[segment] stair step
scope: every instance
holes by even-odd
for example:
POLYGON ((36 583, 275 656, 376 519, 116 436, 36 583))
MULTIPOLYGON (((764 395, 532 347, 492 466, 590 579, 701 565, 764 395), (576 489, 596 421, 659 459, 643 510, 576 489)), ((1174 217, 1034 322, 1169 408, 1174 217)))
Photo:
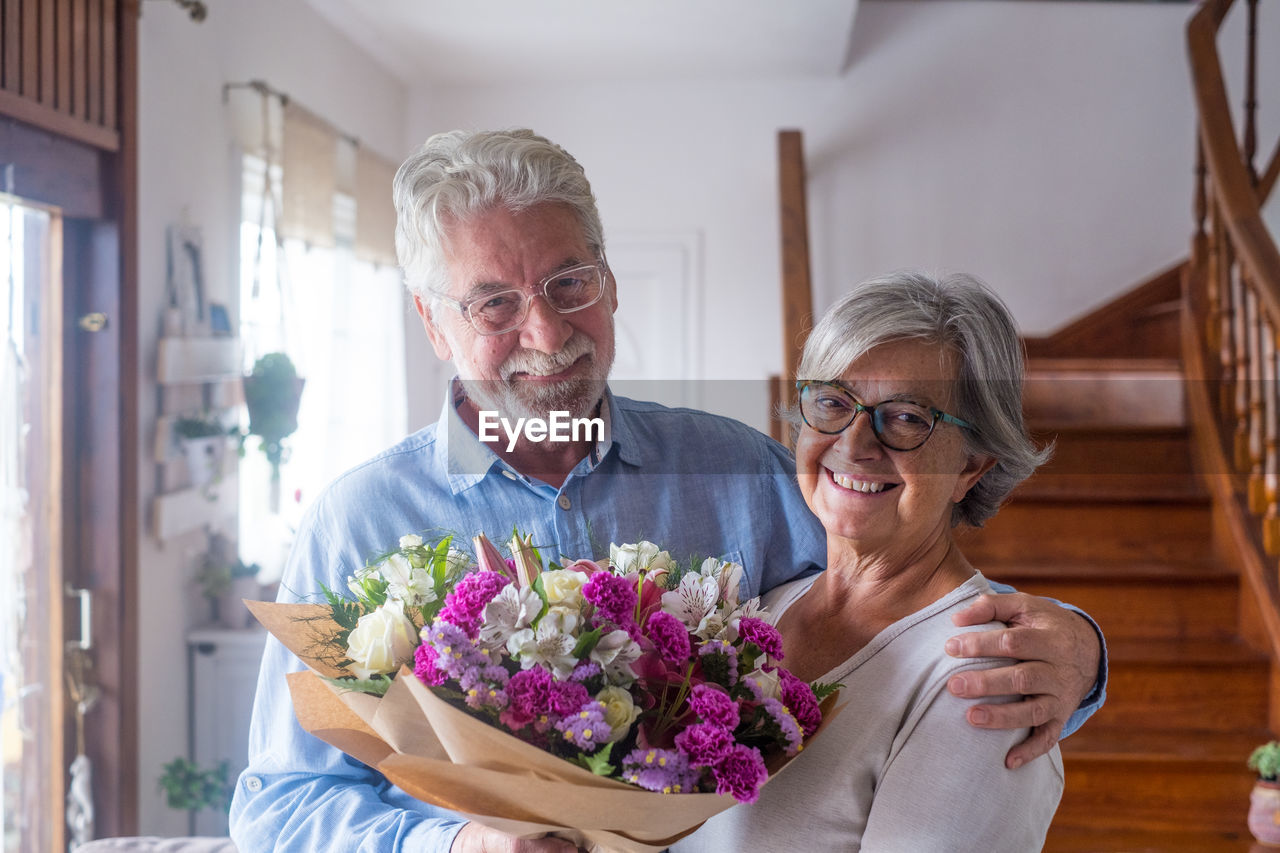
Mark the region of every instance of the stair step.
POLYGON ((1157 765, 1119 761, 1065 761, 1066 770, 1064 795, 1054 819, 1054 827, 1087 828, 1093 830, 1163 830, 1194 829, 1203 831, 1247 833, 1246 818, 1254 776, 1246 769, 1191 762, 1169 762, 1157 765))
POLYGON ((1089 501, 1093 500, 1112 501, 1196 502, 1208 504, 1208 493, 1199 478, 1192 474, 1063 474, 1038 472, 1016 488, 1012 498, 1023 501, 1040 499, 1089 501))
POLYGON ((1011 584, 1021 591, 1054 598, 1075 605, 1089 614, 1102 629, 1109 642, 1132 639, 1228 639, 1236 634, 1234 626, 1239 606, 1239 587, 1237 578, 1224 572, 1197 576, 1173 573, 1158 574, 1155 568, 1137 575, 1126 573, 1124 566, 1099 564, 1092 573, 1073 576, 1049 576, 1049 569, 1042 577, 988 566, 984 571, 988 576, 1011 584), (1103 573, 1110 569, 1116 574, 1108 578, 1103 573))
POLYGON ((1023 391, 1024 409, 1031 423, 1102 427, 1119 424, 1149 427, 1173 427, 1186 425, 1184 389, 1180 363, 1164 359, 1036 359, 1029 362, 1023 391))
POLYGON ((1060 743, 1065 760, 1071 762, 1111 760, 1160 764, 1186 762, 1219 764, 1229 769, 1234 767, 1249 776, 1252 772, 1246 767, 1246 760, 1256 746, 1273 738, 1268 730, 1262 727, 1228 731, 1168 731, 1146 728, 1117 728, 1091 722, 1060 743))
POLYGON ((1211 516, 1200 503, 1135 503, 1026 500, 1014 498, 980 530, 963 529, 956 532, 956 544, 976 566, 992 563, 1029 562, 1093 561, 1109 563, 1207 560, 1210 556, 1211 516))
POLYGON ((1188 431, 1184 428, 1117 428, 1080 430, 1064 426, 1048 426, 1032 432, 1032 439, 1039 447, 1054 442, 1054 454, 1038 473, 1071 474, 1097 473, 1108 474, 1193 473, 1188 431))
POLYGON ((1240 818, 1239 830, 1222 832, 1173 830, 1099 829, 1052 825, 1043 849, 1044 853, 1259 853, 1268 849, 1256 844, 1245 827, 1244 818, 1240 818))
POLYGON ((1212 639, 1171 640, 1145 640, 1119 639, 1108 642, 1109 674, 1106 703, 1090 723, 1106 727, 1158 731, 1192 730, 1227 731, 1258 729, 1266 726, 1269 679, 1269 659, 1236 641, 1212 639))

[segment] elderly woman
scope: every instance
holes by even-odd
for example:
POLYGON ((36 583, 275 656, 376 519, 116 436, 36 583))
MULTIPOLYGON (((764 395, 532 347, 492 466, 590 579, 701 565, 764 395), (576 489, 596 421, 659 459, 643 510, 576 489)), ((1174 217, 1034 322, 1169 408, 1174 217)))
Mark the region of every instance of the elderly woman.
POLYGON ((828 571, 781 587, 766 597, 784 637, 785 664, 803 680, 843 683, 842 708, 816 743, 764 789, 757 804, 736 807, 714 818, 674 850, 1039 851, 1064 787, 1059 750, 1016 770, 1005 769, 1003 757, 1026 732, 976 729, 965 722, 965 704, 945 689, 957 671, 1000 666, 1000 659, 952 659, 941 650, 956 629, 951 617, 989 589, 988 582, 962 554, 952 533, 959 524, 979 526, 996 512, 1001 501, 1046 458, 1028 440, 1021 412, 1022 350, 1010 315, 999 299, 972 277, 957 274, 940 280, 904 272, 867 282, 838 302, 811 332, 800 367, 797 466, 801 492, 828 532, 828 571))

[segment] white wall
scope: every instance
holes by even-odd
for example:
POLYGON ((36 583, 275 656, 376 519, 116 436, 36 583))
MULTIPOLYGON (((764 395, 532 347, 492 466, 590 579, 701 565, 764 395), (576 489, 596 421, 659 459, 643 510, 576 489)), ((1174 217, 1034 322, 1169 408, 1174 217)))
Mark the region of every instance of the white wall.
MULTIPOLYGON (((709 378, 757 379, 778 371, 781 365, 776 130, 799 127, 805 136, 815 302, 819 311, 862 278, 901 267, 973 271, 1004 295, 1027 334, 1050 332, 1186 255, 1191 226, 1194 115, 1183 35, 1191 4, 954 2, 914 3, 864 1, 859 6, 849 68, 839 79, 591 83, 553 86, 425 87, 411 93, 408 128, 412 145, 438 130, 527 125, 561 143, 582 162, 596 190, 607 235, 668 229, 699 231, 703 241, 703 315, 711 332, 701 337, 700 361, 709 378)), ((411 411, 437 411, 435 400, 411 402, 411 411)), ((1263 44, 1280 42, 1264 32, 1263 44)))
MULTIPOLYGON (((140 518, 147 518, 157 476, 150 456, 155 410, 154 364, 165 277, 164 228, 184 218, 203 229, 208 298, 235 307, 238 293, 238 240, 239 188, 227 111, 221 100, 223 83, 263 79, 390 159, 402 160, 406 96, 401 85, 315 14, 303 0, 222 0, 212 4, 206 22, 196 25, 172 4, 145 3, 140 30, 140 283, 141 353, 140 518)), ((208 615, 192 585, 193 561, 204 545, 199 533, 160 544, 144 529, 141 533, 139 584, 141 589, 138 663, 140 695, 139 822, 142 834, 179 835, 187 833, 186 815, 164 807, 155 789, 161 764, 187 752, 187 689, 186 632, 208 615)))

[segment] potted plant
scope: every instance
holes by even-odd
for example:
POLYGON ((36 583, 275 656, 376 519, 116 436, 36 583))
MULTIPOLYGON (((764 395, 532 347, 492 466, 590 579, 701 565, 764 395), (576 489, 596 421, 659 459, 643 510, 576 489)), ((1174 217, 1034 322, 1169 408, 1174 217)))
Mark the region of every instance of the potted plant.
POLYGON ((178 757, 163 766, 163 772, 158 781, 158 787, 165 796, 166 804, 172 808, 194 812, 204 808, 228 808, 230 799, 230 785, 228 779, 229 765, 225 760, 214 768, 204 769, 185 757, 178 757))
POLYGON ((242 603, 243 598, 256 598, 260 592, 256 577, 261 567, 255 563, 245 563, 235 552, 235 547, 222 532, 212 531, 208 534, 208 548, 201 558, 196 580, 204 597, 210 602, 211 616, 214 622, 232 628, 244 628, 248 621, 249 613, 242 603))
POLYGON ((192 485, 200 488, 215 480, 220 473, 221 463, 230 431, 216 418, 208 414, 180 417, 173 423, 173 431, 179 446, 186 460, 192 485))
POLYGON ((1257 780, 1251 793, 1248 825, 1255 838, 1263 845, 1280 847, 1280 780, 1280 742, 1273 740, 1254 749, 1247 761, 1247 765, 1257 773, 1257 780))
POLYGON ((267 353, 256 361, 250 374, 243 378, 244 396, 249 415, 248 434, 259 436, 261 448, 272 467, 270 505, 273 512, 279 512, 279 468, 287 459, 288 453, 283 441, 297 429, 297 416, 305 380, 299 377, 293 363, 284 352, 267 353))

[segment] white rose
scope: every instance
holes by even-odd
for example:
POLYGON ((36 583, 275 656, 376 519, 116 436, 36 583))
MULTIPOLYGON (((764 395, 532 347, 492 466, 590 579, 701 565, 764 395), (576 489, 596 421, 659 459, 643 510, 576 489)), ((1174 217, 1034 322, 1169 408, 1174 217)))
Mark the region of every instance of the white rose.
POLYGON ((768 698, 781 699, 781 690, 780 681, 776 671, 766 671, 761 668, 757 668, 745 677, 751 679, 761 688, 762 698, 768 698))
POLYGON ((550 606, 580 607, 582 600, 581 589, 589 578, 584 572, 561 569, 543 572, 541 576, 545 595, 550 606))
POLYGON ((637 572, 658 572, 665 573, 675 567, 675 562, 667 551, 659 550, 658 546, 648 541, 642 541, 638 543, 621 545, 610 543, 610 562, 617 574, 626 574, 637 572))
POLYGON ((627 735, 632 724, 640 713, 640 709, 636 707, 629 692, 621 687, 609 686, 598 692, 594 698, 604 706, 604 717, 611 729, 610 742, 617 742, 627 735))
POLYGON ((398 546, 402 549, 421 546, 425 543, 422 537, 416 534, 407 534, 400 537, 398 546))
POLYGON ((366 679, 375 674, 385 674, 393 672, 402 664, 412 659, 416 642, 417 630, 405 614, 401 602, 390 600, 376 610, 361 617, 348 638, 347 655, 352 659, 351 670, 358 678, 366 679))
POLYGON ((465 552, 450 547, 445 557, 446 569, 446 579, 450 580, 459 576, 474 565, 472 558, 465 552))

